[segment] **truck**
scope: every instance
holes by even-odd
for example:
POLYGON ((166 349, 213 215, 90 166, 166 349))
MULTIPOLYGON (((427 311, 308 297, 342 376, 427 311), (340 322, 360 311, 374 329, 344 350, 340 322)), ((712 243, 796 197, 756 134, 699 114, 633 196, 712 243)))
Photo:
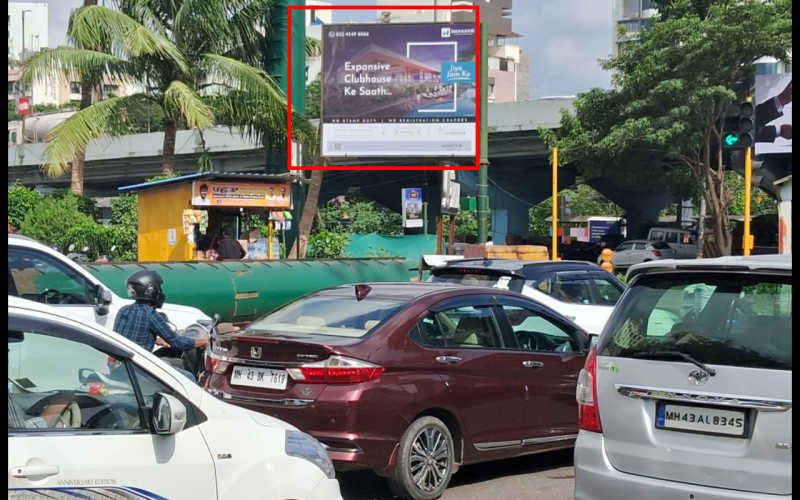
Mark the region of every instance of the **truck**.
POLYGON ((40 113, 28 116, 24 121, 12 121, 8 122, 8 146, 19 145, 26 143, 34 143, 43 142, 47 134, 55 127, 76 113, 76 110, 60 110, 54 112, 40 113))

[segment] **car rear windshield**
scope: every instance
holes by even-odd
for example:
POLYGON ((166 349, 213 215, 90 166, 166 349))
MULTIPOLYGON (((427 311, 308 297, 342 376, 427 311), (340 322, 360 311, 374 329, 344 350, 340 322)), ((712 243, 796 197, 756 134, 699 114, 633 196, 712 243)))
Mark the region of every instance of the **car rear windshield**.
POLYGON ((651 243, 652 248, 659 250, 671 249, 670 245, 667 243, 662 241, 659 241, 651 243))
POLYGON ((508 289, 516 292, 521 293, 525 282, 524 278, 518 277, 508 273, 493 271, 486 271, 470 269, 457 269, 449 270, 432 270, 430 282, 442 282, 468 286, 474 286, 492 288, 508 289))
POLYGON ((693 273, 685 272, 647 275, 635 281, 613 315, 607 331, 598 345, 598 353, 605 356, 620 357, 647 357, 647 353, 678 351, 706 364, 792 371, 792 291, 791 276, 738 273, 693 273))
POLYGON ((403 307, 404 303, 397 301, 366 298, 360 301, 356 297, 334 296, 310 296, 291 303, 257 320, 247 327, 248 332, 268 332, 291 336, 321 335, 339 337, 362 338, 392 316, 403 307))

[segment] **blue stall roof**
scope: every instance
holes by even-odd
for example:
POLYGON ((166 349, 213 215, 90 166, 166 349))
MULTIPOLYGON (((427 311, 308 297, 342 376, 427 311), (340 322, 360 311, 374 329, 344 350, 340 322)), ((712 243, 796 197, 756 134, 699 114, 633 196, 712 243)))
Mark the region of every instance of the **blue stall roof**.
POLYGON ((180 176, 172 178, 120 187, 119 192, 136 192, 148 189, 183 183, 190 181, 201 180, 214 181, 212 180, 227 181, 233 181, 257 183, 278 183, 283 184, 301 182, 308 183, 308 180, 302 175, 289 173, 283 174, 236 173, 210 172, 204 172, 193 174, 180 176))

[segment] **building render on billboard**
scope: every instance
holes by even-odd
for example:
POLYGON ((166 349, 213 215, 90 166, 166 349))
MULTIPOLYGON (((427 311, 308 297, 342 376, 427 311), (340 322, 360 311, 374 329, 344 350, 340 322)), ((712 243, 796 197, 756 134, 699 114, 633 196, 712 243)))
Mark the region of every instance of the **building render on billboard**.
POLYGON ((530 96, 529 71, 529 55, 513 42, 522 36, 512 31, 511 11, 513 0, 494 0, 490 2, 471 0, 378 0, 377 22, 390 23, 423 23, 450 22, 459 23, 475 21, 473 10, 448 9, 444 10, 425 8, 427 6, 466 6, 479 5, 481 14, 481 20, 488 28, 490 36, 489 59, 489 102, 511 102, 528 100, 530 96), (388 9, 382 11, 381 6, 407 6, 419 6, 411 10, 388 9))

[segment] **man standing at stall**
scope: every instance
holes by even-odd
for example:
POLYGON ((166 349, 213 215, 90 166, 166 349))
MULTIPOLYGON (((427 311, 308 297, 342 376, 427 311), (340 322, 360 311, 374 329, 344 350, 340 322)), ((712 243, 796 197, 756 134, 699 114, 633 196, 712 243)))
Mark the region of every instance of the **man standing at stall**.
POLYGON ((240 260, 244 258, 246 254, 246 252, 238 240, 233 238, 233 229, 229 227, 225 227, 222 231, 222 238, 219 242, 217 250, 218 256, 218 260, 240 260))

